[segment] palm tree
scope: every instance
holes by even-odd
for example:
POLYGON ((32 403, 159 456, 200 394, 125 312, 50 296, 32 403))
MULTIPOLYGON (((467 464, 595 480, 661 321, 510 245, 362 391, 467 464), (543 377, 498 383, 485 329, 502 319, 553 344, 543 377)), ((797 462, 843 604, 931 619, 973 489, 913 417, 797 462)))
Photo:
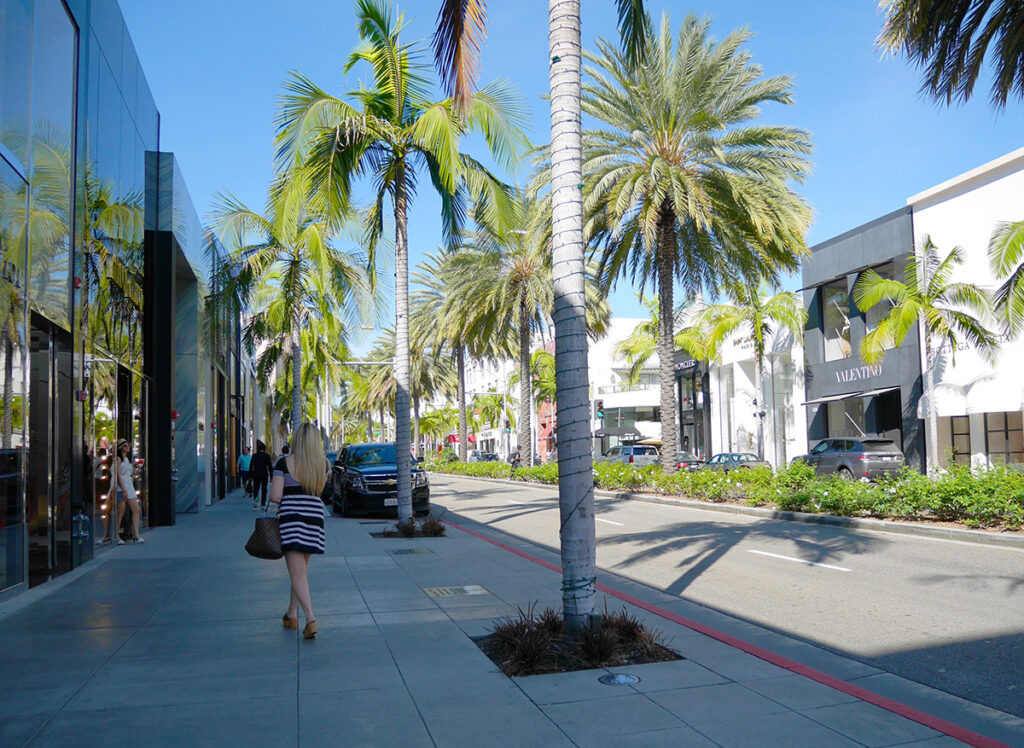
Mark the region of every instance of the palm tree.
POLYGON ((811 217, 809 207, 789 186, 806 175, 811 147, 807 133, 798 129, 753 122, 762 103, 791 103, 789 77, 766 78, 741 48, 750 33, 736 30, 717 45, 709 36, 710 21, 689 16, 674 40, 667 14, 656 37, 652 36, 645 66, 631 66, 624 52, 599 39, 599 54, 584 53, 590 64, 583 102, 584 112, 598 120, 600 129, 586 133, 585 169, 588 194, 584 206, 593 220, 605 283, 611 286, 623 275, 643 285, 650 281, 658 288, 659 314, 658 352, 660 372, 663 470, 675 471, 676 438, 673 351, 674 284, 678 281, 691 296, 743 277, 778 281, 780 268, 795 269, 797 255, 805 250, 804 233, 811 217))
MULTIPOLYGON (((707 306, 697 314, 695 321, 698 327, 705 331, 705 346, 710 358, 717 358, 722 345, 728 337, 738 330, 748 333, 753 346, 755 362, 755 375, 758 397, 763 399, 764 362, 769 341, 776 331, 786 330, 797 340, 802 340, 807 314, 802 302, 795 292, 783 291, 770 296, 762 295, 759 288, 752 284, 741 284, 732 289, 733 301, 707 306)), ((758 456, 763 458, 763 419, 758 418, 758 456)))
POLYGON ((1012 334, 1016 336, 1024 329, 1024 221, 999 223, 992 236, 989 247, 990 265, 996 277, 1004 282, 995 294, 995 304, 1012 334))
POLYGON ((1004 108, 1011 94, 1024 99, 1024 14, 1020 13, 1020 0, 959 0, 955 3, 936 0, 879 0, 879 5, 887 16, 878 42, 887 52, 903 51, 914 64, 926 70, 922 90, 935 99, 948 104, 970 100, 982 69, 993 73, 991 96, 993 105, 998 109, 1004 108))
POLYGON ((354 91, 349 96, 360 108, 327 94, 300 75, 292 74, 278 119, 281 162, 309 164, 314 174, 314 188, 326 195, 338 211, 349 204, 354 176, 368 172, 373 176, 375 193, 367 221, 371 249, 383 233, 384 199, 392 199, 395 227, 396 356, 395 360, 399 522, 412 521, 409 435, 410 393, 407 210, 417 186, 417 169, 425 171, 441 198, 445 231, 451 239, 458 231, 464 210, 461 189, 479 198, 497 224, 508 207, 505 187, 476 161, 458 150, 462 135, 471 130, 481 131, 493 156, 504 167, 513 167, 526 143, 520 128, 526 112, 507 83, 492 83, 479 92, 465 111, 458 112, 453 100, 431 101, 426 71, 417 61, 417 47, 401 42, 404 16, 393 19, 390 4, 380 0, 358 0, 356 7, 360 40, 346 66, 346 71, 362 61, 372 66, 374 87, 354 91))
MULTIPOLYGON (((290 420, 293 431, 303 420, 303 332, 315 320, 327 325, 332 318, 354 323, 366 316, 372 287, 360 251, 339 251, 332 243, 337 232, 308 199, 309 174, 301 169, 279 176, 271 189, 265 214, 259 214, 229 195, 219 196, 212 218, 214 228, 228 247, 234 248, 228 262, 223 264, 215 284, 217 303, 246 308, 255 305, 246 324, 245 337, 250 346, 267 341, 281 354, 285 343, 291 358, 292 407, 290 420)), ((336 348, 344 343, 345 325, 335 325, 331 330, 336 348)))
POLYGON ((952 280, 963 261, 963 250, 956 246, 942 259, 930 237, 926 236, 914 258, 908 262, 903 281, 883 278, 873 270, 864 271, 854 289, 854 299, 860 311, 866 311, 880 303, 890 303, 891 309, 863 339, 860 348, 861 359, 870 364, 880 361, 888 350, 898 346, 917 325, 922 328, 925 350, 929 448, 927 458, 929 474, 934 474, 938 455, 937 411, 935 404, 935 361, 942 345, 949 345, 954 355, 959 344, 967 343, 989 357, 994 356, 998 346, 998 338, 982 322, 992 308, 988 294, 974 285, 952 280))
MULTIPOLYGON (((552 177, 551 181, 553 285, 557 368, 560 374, 557 418, 559 426, 559 494, 563 583, 563 619, 568 630, 585 629, 593 613, 596 594, 595 541, 585 298, 582 192, 580 0, 549 0, 549 37, 552 177)), ((458 101, 467 100, 476 57, 470 52, 480 37, 471 30, 484 27, 483 0, 445 0, 440 13, 435 45, 443 79, 458 101)), ((631 63, 642 61, 646 46, 644 1, 640 0, 615 0, 619 18, 619 29, 631 63)))

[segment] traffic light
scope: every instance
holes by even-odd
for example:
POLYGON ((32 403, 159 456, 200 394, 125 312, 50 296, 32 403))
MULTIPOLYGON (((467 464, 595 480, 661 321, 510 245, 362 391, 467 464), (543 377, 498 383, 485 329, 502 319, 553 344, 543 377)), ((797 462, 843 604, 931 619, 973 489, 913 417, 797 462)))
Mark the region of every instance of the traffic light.
POLYGON ((604 407, 603 400, 596 400, 596 408, 597 418, 603 420, 604 418, 604 407))
POLYGON ((510 421, 509 419, 505 419, 505 433, 510 433, 511 431, 511 426, 510 421))

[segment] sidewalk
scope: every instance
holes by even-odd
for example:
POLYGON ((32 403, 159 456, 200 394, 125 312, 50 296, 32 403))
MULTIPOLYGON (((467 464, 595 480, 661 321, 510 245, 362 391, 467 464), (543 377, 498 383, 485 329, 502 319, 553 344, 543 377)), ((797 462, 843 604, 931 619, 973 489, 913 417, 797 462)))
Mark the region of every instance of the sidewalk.
MULTIPOLYGON (((217 745, 558 746, 638 745, 703 746, 957 745, 948 735, 851 695, 859 688, 935 717, 1006 745, 1024 745, 1024 720, 973 704, 604 572, 599 582, 641 604, 631 612, 663 632, 684 660, 621 669, 641 677, 634 686, 603 686, 596 671, 507 679, 469 639, 488 632, 493 619, 535 602, 560 608, 560 575, 534 561, 558 564, 555 554, 448 514, 462 529, 449 529, 449 537, 413 540, 372 538, 384 523, 328 518, 326 556, 311 559, 310 580, 320 633, 309 643, 280 625, 289 586, 283 562, 256 561, 242 551, 254 517, 248 502, 236 495, 202 513, 147 533, 145 544, 114 548, 63 585, 0 606, 0 745, 153 746, 217 745), (661 610, 678 620, 683 619, 797 662, 809 673, 838 680, 834 689, 657 614, 661 610), (431 597, 425 588, 479 585, 483 593, 431 597)), ((608 608, 622 607, 620 600, 608 595, 608 608)))

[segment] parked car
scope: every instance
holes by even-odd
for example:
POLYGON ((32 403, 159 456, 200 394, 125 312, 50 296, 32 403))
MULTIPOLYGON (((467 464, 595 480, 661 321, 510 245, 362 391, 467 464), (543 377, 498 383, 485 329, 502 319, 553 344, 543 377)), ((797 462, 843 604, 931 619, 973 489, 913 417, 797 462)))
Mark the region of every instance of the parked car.
POLYGON ((750 469, 756 467, 770 467, 770 464, 753 453, 721 453, 713 456, 703 465, 707 468, 726 471, 738 469, 750 469))
MULTIPOLYGON (((397 515, 397 478, 396 447, 394 443, 375 443, 371 444, 354 444, 343 447, 334 463, 331 482, 332 488, 332 509, 344 516, 349 515, 382 514, 397 515)), ((413 512, 417 514, 427 514, 429 510, 429 480, 427 474, 419 464, 413 464, 411 473, 413 486, 412 495, 413 512)))
POLYGON ((684 452, 677 454, 676 460, 676 467, 683 470, 692 471, 698 469, 705 464, 703 460, 693 453, 684 452))
POLYGON ((603 463, 618 462, 640 466, 659 464, 660 456, 658 449, 652 445, 619 445, 609 449, 604 455, 595 461, 603 463))
POLYGON ((809 454, 796 457, 793 461, 801 460, 812 466, 817 475, 832 475, 849 479, 872 479, 897 473, 904 466, 904 455, 892 440, 867 438, 861 439, 848 439, 830 438, 818 442, 811 450, 809 454))

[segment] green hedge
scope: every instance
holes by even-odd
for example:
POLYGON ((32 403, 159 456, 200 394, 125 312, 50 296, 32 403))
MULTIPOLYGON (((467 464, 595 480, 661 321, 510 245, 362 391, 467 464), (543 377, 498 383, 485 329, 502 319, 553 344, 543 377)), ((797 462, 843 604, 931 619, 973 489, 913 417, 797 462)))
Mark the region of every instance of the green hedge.
MULTIPOLYGON (((867 517, 958 522, 970 527, 1002 527, 1019 531, 1024 523, 1024 473, 999 467, 973 474, 968 467, 956 465, 934 481, 907 467, 896 477, 873 483, 816 477, 809 465, 798 463, 774 472, 766 467, 727 473, 705 470, 664 475, 658 466, 634 467, 621 463, 599 463, 594 466, 595 487, 611 491, 655 493, 713 502, 742 502, 752 506, 774 507, 780 510, 818 513, 849 517, 867 517)), ((507 463, 430 462, 427 466, 430 470, 473 477, 504 478, 544 484, 557 484, 557 465, 543 465, 512 470, 507 463)))

